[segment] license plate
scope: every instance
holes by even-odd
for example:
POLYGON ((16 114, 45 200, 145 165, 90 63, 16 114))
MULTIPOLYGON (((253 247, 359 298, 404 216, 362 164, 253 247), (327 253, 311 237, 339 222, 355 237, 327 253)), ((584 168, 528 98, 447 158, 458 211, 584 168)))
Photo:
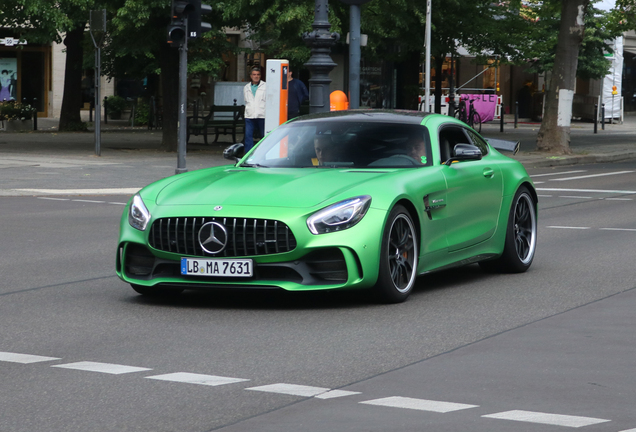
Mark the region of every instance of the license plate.
POLYGON ((217 277, 253 277, 253 261, 250 259, 209 259, 181 258, 181 275, 217 277))

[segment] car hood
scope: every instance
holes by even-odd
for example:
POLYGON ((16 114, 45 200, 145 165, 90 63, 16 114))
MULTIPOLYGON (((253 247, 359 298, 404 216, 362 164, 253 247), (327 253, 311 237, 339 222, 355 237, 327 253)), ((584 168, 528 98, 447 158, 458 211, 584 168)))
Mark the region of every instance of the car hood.
POLYGON ((347 170, 312 168, 290 169, 226 167, 222 169, 215 168, 191 172, 170 183, 160 191, 156 199, 157 205, 231 205, 306 208, 313 207, 350 189, 392 172, 392 170, 347 170))

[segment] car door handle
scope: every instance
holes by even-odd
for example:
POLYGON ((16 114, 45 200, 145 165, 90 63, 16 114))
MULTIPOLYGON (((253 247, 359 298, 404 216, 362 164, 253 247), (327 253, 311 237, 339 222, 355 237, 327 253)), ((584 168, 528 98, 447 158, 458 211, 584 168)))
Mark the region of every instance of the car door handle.
POLYGON ((492 168, 484 168, 483 173, 484 177, 491 178, 493 177, 495 172, 494 171, 492 168))

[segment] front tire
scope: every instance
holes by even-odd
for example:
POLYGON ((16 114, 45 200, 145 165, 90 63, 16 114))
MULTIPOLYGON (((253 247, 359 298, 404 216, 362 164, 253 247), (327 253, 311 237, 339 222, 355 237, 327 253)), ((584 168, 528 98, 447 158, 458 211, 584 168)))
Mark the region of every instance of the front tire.
POLYGON ((375 292, 381 301, 387 303, 397 303, 405 301, 412 291, 417 274, 418 251, 417 236, 410 214, 403 206, 397 205, 390 213, 383 233, 380 257, 378 281, 375 286, 375 292))
POLYGON ((503 253, 497 260, 480 262, 480 266, 486 270, 493 271, 491 270, 507 273, 519 273, 527 271, 533 260, 536 249, 537 235, 537 214, 536 203, 533 198, 527 187, 523 186, 518 189, 513 200, 510 211, 503 253))

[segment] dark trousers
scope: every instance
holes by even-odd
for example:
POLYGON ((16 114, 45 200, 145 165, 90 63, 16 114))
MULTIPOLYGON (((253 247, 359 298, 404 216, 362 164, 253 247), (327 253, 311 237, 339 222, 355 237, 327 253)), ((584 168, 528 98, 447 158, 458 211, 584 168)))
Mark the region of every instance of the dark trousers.
POLYGON ((254 129, 258 128, 261 137, 265 136, 264 135, 264 119, 245 119, 245 129, 244 148, 246 154, 254 146, 253 137, 254 129))

